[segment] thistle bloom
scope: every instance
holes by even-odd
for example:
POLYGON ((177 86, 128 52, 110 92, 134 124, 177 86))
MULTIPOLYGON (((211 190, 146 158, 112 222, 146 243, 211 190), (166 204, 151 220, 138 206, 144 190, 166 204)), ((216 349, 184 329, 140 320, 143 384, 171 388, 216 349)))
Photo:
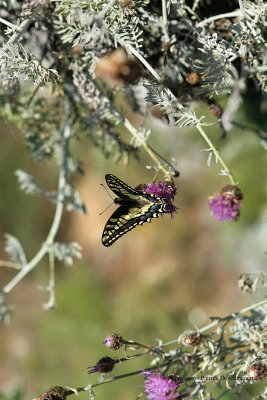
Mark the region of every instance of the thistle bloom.
POLYGON ((180 396, 176 391, 179 385, 179 381, 175 381, 170 378, 163 376, 158 370, 156 375, 150 371, 144 370, 143 373, 145 376, 145 385, 144 383, 145 389, 144 394, 146 395, 148 400, 171 400, 176 399, 180 396))
POLYGON ((95 366, 91 366, 87 368, 91 370, 89 370, 88 373, 89 374, 96 372, 105 373, 112 371, 114 367, 115 363, 115 362, 112 358, 108 357, 104 357, 100 359, 95 366))
POLYGON ((227 185, 222 189, 220 193, 210 197, 208 203, 212 215, 219 220, 224 221, 233 221, 238 219, 240 215, 240 210, 242 202, 242 197, 243 199, 242 193, 239 187, 234 185, 227 185))
POLYGON ((172 202, 176 193, 177 189, 177 186, 173 185, 169 184, 171 183, 165 182, 160 181, 156 183, 152 183, 146 186, 142 190, 147 193, 151 194, 155 194, 157 197, 164 198, 166 202, 166 206, 165 208, 166 212, 171 213, 171 217, 173 217, 173 213, 177 213, 177 208, 172 202))

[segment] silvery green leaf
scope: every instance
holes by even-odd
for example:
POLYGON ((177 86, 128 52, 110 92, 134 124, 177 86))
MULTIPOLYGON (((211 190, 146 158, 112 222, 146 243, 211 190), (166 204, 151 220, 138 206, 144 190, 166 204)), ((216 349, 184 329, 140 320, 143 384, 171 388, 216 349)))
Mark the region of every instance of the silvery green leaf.
POLYGON ((84 204, 78 192, 71 185, 67 184, 66 183, 64 190, 64 198, 67 203, 68 203, 66 207, 67 211, 73 211, 73 210, 81 214, 87 215, 86 214, 86 209, 84 204))
POLYGON ((16 177, 17 175, 19 185, 21 190, 28 194, 35 195, 41 195, 44 193, 42 189, 37 185, 32 175, 22 170, 16 170, 15 173, 16 177))
POLYGON ((74 242, 69 243, 65 243, 53 242, 49 247, 49 251, 53 251, 56 258, 61 261, 66 265, 72 265, 73 263, 73 256, 81 260, 82 256, 81 252, 82 248, 78 243, 74 242))
POLYGON ((213 354, 215 352, 215 348, 213 343, 210 341, 209 340, 208 345, 212 352, 213 354))
POLYGON ((13 236, 9 234, 5 234, 6 243, 5 244, 5 250, 9 256, 10 261, 21 266, 23 266, 27 264, 27 260, 23 249, 19 241, 13 236))

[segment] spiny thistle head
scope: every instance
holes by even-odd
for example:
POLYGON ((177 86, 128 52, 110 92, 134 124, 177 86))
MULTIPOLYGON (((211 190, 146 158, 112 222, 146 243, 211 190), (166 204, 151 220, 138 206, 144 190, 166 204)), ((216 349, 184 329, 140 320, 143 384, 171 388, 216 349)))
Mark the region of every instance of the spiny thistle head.
POLYGON ((53 386, 55 387, 50 388, 45 394, 41 395, 35 399, 32 400, 66 400, 66 389, 62 387, 58 386, 53 386))
POLYGON ((267 366, 264 362, 260 362, 261 361, 253 363, 247 372, 249 378, 253 381, 257 381, 264 380, 267 376, 267 366))
POLYGON ((198 346, 202 341, 202 336, 197 332, 193 332, 189 334, 184 338, 183 343, 188 346, 198 346))
POLYGON ((118 334, 114 333, 106 337, 104 341, 105 346, 113 350, 117 350, 122 347, 124 342, 122 337, 118 334))
POLYGON ((154 373, 143 369, 143 374, 145 377, 145 381, 144 385, 145 389, 144 393, 148 400, 170 400, 176 399, 180 396, 176 391, 179 385, 179 380, 173 380, 172 378, 163 376, 158 370, 154 373))
POLYGON ((214 116, 212 117, 217 117, 217 118, 221 117, 222 113, 222 109, 217 105, 213 103, 211 104, 210 104, 208 108, 210 115, 214 116))
POLYGON ((222 189, 220 193, 210 197, 208 203, 212 215, 219 220, 224 221, 233 221, 238 219, 240 215, 240 210, 243 196, 240 188, 236 185, 227 185, 222 189))

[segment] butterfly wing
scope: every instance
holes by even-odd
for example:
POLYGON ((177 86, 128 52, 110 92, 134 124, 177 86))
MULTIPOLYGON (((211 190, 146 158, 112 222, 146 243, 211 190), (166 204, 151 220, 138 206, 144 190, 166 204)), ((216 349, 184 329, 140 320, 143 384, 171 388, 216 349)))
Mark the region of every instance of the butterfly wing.
POLYGON ((121 201, 122 205, 119 206, 108 220, 104 228, 102 236, 102 244, 107 247, 113 244, 115 241, 138 225, 142 225, 152 221, 152 219, 157 218, 161 213, 165 212, 163 207, 164 205, 163 201, 159 197, 133 189, 129 186, 114 176, 109 174, 106 178, 107 183, 110 188, 118 197, 121 201))
POLYGON ((129 197, 129 195, 133 195, 132 196, 136 195, 140 196, 140 191, 134 189, 119 179, 115 176, 111 174, 106 174, 105 177, 107 183, 110 189, 120 198, 124 197, 129 197))

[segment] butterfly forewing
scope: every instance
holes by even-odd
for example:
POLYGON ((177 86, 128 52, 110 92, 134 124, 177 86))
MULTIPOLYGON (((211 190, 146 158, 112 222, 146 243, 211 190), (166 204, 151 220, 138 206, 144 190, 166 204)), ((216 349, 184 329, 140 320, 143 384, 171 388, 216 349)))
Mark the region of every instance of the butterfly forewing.
POLYGON ((109 187, 119 198, 123 196, 127 196, 128 197, 142 194, 143 193, 132 188, 128 185, 113 175, 109 174, 105 175, 106 181, 109 187))
POLYGON ((149 194, 132 188, 116 177, 110 174, 106 175, 106 181, 109 187, 118 197, 115 201, 121 204, 112 215, 107 222, 104 228, 102 238, 102 243, 107 247, 114 243, 115 241, 138 225, 143 225, 143 224, 151 221, 159 216, 159 214, 165 212, 163 207, 164 203, 162 199, 152 194, 149 194))

